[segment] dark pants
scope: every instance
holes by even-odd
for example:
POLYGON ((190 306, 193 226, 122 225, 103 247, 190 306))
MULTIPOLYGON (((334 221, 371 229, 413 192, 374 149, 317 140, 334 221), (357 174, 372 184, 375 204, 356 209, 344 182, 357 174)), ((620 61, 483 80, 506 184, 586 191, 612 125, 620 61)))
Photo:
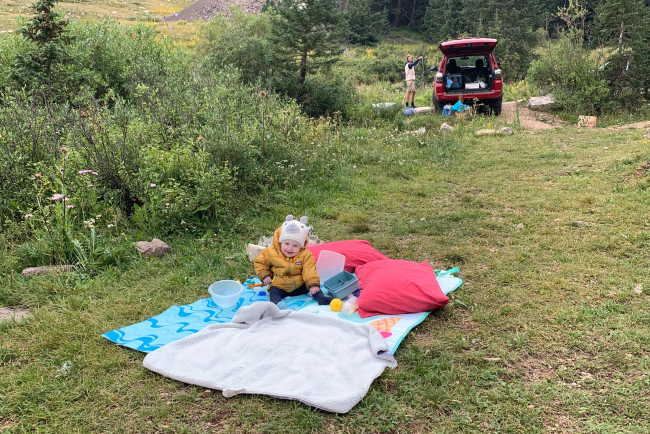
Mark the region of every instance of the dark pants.
MULTIPOLYGON (((277 305, 281 300, 288 296, 296 296, 305 294, 310 293, 308 289, 303 283, 303 285, 290 293, 275 287, 271 287, 269 292, 270 296, 270 301, 277 305)), ((319 305, 329 305, 334 298, 325 296, 325 295, 321 289, 320 291, 312 295, 319 305)))

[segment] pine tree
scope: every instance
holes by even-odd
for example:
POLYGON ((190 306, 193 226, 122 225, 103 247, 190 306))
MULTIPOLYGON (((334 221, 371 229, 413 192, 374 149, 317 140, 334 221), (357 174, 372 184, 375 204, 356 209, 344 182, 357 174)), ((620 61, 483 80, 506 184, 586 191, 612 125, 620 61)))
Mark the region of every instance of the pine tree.
POLYGON ((293 70, 298 72, 298 83, 304 83, 307 74, 312 73, 337 61, 342 51, 340 43, 346 31, 345 23, 337 9, 337 4, 335 0, 282 0, 278 4, 272 19, 272 26, 270 39, 276 48, 280 66, 286 70, 293 70))
POLYGON ((388 26, 387 13, 385 9, 381 12, 377 12, 373 11, 369 0, 350 0, 345 11, 344 16, 347 21, 349 30, 348 37, 349 42, 355 44, 376 44, 388 30, 388 26))
POLYGON ((631 30, 639 28, 642 23, 647 12, 647 8, 643 0, 608 0, 603 2, 597 10, 598 29, 607 42, 617 47, 617 53, 621 54, 631 39, 631 30))
POLYGON ((67 34, 68 21, 63 19, 61 15, 53 10, 58 0, 40 0, 31 7, 35 14, 25 27, 19 30, 20 34, 33 44, 33 49, 26 53, 16 55, 10 76, 21 85, 33 89, 45 85, 48 97, 52 95, 54 78, 56 67, 67 59, 64 46, 70 43, 71 39, 67 34))

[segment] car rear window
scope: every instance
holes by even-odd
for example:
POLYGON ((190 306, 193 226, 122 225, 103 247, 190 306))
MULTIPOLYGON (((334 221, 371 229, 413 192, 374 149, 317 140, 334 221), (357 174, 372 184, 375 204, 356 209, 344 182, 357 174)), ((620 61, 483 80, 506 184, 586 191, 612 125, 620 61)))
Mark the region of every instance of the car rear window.
POLYGON ((457 66, 463 68, 463 69, 468 68, 474 68, 478 59, 482 60, 484 67, 489 68, 489 64, 487 56, 483 55, 478 55, 476 56, 468 56, 450 57, 448 60, 455 59, 457 66))

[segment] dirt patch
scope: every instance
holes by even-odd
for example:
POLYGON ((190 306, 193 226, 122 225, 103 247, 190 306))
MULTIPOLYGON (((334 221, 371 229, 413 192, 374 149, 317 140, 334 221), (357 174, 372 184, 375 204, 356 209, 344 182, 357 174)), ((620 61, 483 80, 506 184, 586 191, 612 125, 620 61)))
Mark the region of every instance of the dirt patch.
MULTIPOLYGON (((556 116, 547 112, 534 111, 522 106, 518 107, 520 124, 523 129, 534 130, 539 130, 548 129, 565 126, 565 123, 556 116)), ((516 100, 511 102, 502 103, 502 111, 501 116, 508 122, 512 122, 516 119, 517 113, 517 104, 516 100)))
POLYGON ((609 127, 609 129, 619 130, 622 129, 650 129, 650 121, 641 121, 643 122, 638 122, 630 124, 609 127))
POLYGON ((29 314, 29 311, 24 309, 17 309, 2 307, 0 307, 0 321, 16 319, 14 320, 18 321, 23 317, 29 314))
POLYGON ((523 369, 525 377, 533 384, 539 384, 548 379, 555 377, 555 373, 551 366, 545 364, 541 361, 533 358, 529 358, 521 360, 517 363, 519 367, 523 369))
POLYGON ((169 22, 184 20, 190 22, 198 20, 209 21, 217 15, 221 15, 229 17, 230 13, 229 8, 230 5, 240 5, 246 14, 259 14, 265 4, 265 0, 199 0, 186 8, 163 19, 169 22))

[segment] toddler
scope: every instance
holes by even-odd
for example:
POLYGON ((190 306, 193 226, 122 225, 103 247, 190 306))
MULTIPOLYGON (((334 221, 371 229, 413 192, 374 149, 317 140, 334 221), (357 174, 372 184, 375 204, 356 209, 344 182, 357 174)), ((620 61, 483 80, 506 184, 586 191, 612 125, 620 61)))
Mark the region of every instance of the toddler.
POLYGON ((294 220, 292 215, 288 215, 282 226, 275 231, 273 245, 264 249, 254 261, 254 265, 257 275, 265 284, 270 285, 269 289, 270 299, 276 305, 284 298, 290 295, 295 296, 310 292, 319 305, 328 305, 334 298, 325 296, 320 289, 320 282, 315 260, 311 252, 305 248, 308 238, 307 217, 303 216, 300 221, 294 220))

